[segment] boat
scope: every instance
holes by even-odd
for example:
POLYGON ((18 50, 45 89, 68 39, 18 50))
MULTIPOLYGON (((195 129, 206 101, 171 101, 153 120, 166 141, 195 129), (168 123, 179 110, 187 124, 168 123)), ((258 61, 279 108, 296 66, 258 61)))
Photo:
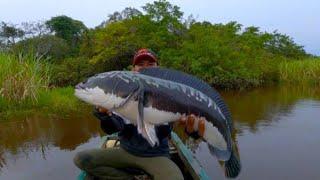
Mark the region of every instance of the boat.
MULTIPOLYGON (((182 141, 175 132, 171 132, 171 138, 169 146, 170 146, 170 157, 172 161, 173 161, 177 164, 181 171, 184 176, 184 180, 207 180, 211 179, 209 177, 205 171, 200 165, 197 160, 193 157, 192 153, 182 141)), ((103 136, 100 141, 99 148, 110 148, 119 146, 118 136, 116 132, 115 134, 103 136)), ((86 173, 83 170, 79 175, 77 179, 80 180, 85 180, 86 173)), ((137 176, 136 180, 137 179, 149 179, 146 174, 142 174, 137 176)))

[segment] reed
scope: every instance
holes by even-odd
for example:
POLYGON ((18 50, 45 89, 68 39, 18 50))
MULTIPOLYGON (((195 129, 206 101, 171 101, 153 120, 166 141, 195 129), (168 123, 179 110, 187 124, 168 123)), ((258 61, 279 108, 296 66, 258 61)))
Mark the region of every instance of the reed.
POLYGON ((5 101, 11 104, 36 103, 38 99, 38 97, 40 90, 45 90, 48 88, 50 76, 50 66, 43 58, 32 55, 24 55, 26 56, 18 55, 12 55, 4 53, 0 53, 0 95, 2 99, 1 101, 4 102, 5 101))
POLYGON ((23 56, 19 55, 18 56, 2 53, 0 53, 0 117, 3 117, 20 112, 26 113, 35 111, 36 110, 42 110, 48 113, 60 113, 66 114, 77 111, 86 104, 80 102, 74 95, 74 87, 53 88, 49 88, 49 82, 50 78, 51 66, 46 60, 32 55, 23 56))
POLYGON ((292 84, 296 84, 311 83, 316 85, 320 85, 320 58, 311 58, 313 59, 308 59, 296 61, 287 61, 281 62, 279 66, 279 70, 280 80, 283 82, 287 82, 292 84))

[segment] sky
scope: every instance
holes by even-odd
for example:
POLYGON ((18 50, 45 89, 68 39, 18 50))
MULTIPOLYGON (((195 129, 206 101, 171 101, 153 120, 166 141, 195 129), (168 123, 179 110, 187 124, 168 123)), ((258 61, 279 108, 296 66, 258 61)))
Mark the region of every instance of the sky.
MULTIPOLYGON (((168 0, 173 4, 178 5, 184 13, 185 18, 191 14, 199 21, 205 20, 214 23, 226 23, 232 21, 236 21, 245 27, 250 26, 255 26, 260 27, 260 30, 270 32, 278 29, 278 32, 286 34, 293 38, 296 43, 303 45, 306 51, 311 54, 320 55, 320 0, 168 0)), ((116 11, 120 11, 127 7, 133 7, 142 10, 141 7, 149 2, 153 2, 153 0, 61 0, 0 0, 0 21, 10 22, 14 24, 19 24, 22 22, 31 21, 46 20, 58 15, 65 15, 81 21, 88 27, 94 27, 98 25, 103 21, 107 19, 108 15, 116 11)))

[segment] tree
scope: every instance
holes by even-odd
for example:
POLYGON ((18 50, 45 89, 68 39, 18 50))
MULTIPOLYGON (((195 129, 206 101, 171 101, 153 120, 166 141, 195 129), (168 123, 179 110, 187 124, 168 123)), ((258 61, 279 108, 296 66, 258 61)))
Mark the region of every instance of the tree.
POLYGON ((3 44, 10 45, 15 44, 17 38, 22 38, 24 35, 24 31, 21 29, 16 27, 16 25, 12 25, 4 22, 1 22, 0 29, 0 39, 2 39, 1 41, 5 43, 3 44))
POLYGON ((46 22, 40 21, 36 21, 38 22, 25 22, 21 23, 22 28, 25 33, 25 37, 27 38, 42 37, 40 36, 48 35, 50 31, 45 23, 46 22))
POLYGON ((306 53, 302 46, 298 45, 294 42, 292 38, 284 34, 279 33, 276 31, 272 32, 274 33, 269 34, 269 38, 265 43, 266 50, 274 54, 283 56, 288 58, 292 58, 301 59, 305 57, 306 57, 306 53))
POLYGON ((169 2, 165 0, 158 0, 160 1, 155 1, 152 3, 148 3, 144 6, 142 7, 143 9, 146 13, 146 17, 148 17, 152 20, 156 22, 161 27, 166 27, 163 30, 167 31, 174 35, 181 36, 185 33, 185 27, 182 22, 183 13, 178 6, 174 5, 169 2))
POLYGON ((131 19, 135 17, 141 16, 142 14, 143 13, 138 10, 134 8, 128 7, 126 8, 120 12, 116 11, 112 14, 108 15, 108 19, 107 20, 102 22, 98 27, 101 28, 111 23, 120 21, 125 20, 131 19))
POLYGON ((52 32, 54 32, 56 36, 66 40, 72 47, 75 47, 76 45, 79 41, 81 36, 85 30, 87 30, 86 26, 80 21, 76 20, 64 15, 60 16, 53 17, 45 23, 51 31, 52 32))
POLYGON ((11 48, 12 52, 18 54, 22 53, 23 54, 27 54, 31 53, 39 56, 43 56, 50 57, 52 60, 57 61, 55 60, 60 60, 70 55, 70 47, 66 41, 66 40, 60 38, 53 35, 42 35, 44 36, 39 36, 25 39, 18 42, 14 45, 11 48))
POLYGON ((169 2, 165 0, 158 0, 160 1, 155 1, 152 3, 147 3, 144 7, 143 5, 143 10, 146 11, 147 15, 149 15, 152 19, 156 21, 169 20, 181 20, 183 13, 184 12, 180 11, 180 7, 173 5, 169 2))

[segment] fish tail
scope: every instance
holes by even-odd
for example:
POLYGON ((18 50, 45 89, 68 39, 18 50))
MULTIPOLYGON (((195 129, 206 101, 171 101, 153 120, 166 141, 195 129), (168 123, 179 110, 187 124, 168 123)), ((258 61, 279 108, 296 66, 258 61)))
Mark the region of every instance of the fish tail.
POLYGON ((225 168, 225 176, 229 178, 234 178, 238 176, 241 170, 241 166, 239 156, 238 158, 233 150, 230 157, 231 158, 227 161, 226 161, 224 166, 225 168))

